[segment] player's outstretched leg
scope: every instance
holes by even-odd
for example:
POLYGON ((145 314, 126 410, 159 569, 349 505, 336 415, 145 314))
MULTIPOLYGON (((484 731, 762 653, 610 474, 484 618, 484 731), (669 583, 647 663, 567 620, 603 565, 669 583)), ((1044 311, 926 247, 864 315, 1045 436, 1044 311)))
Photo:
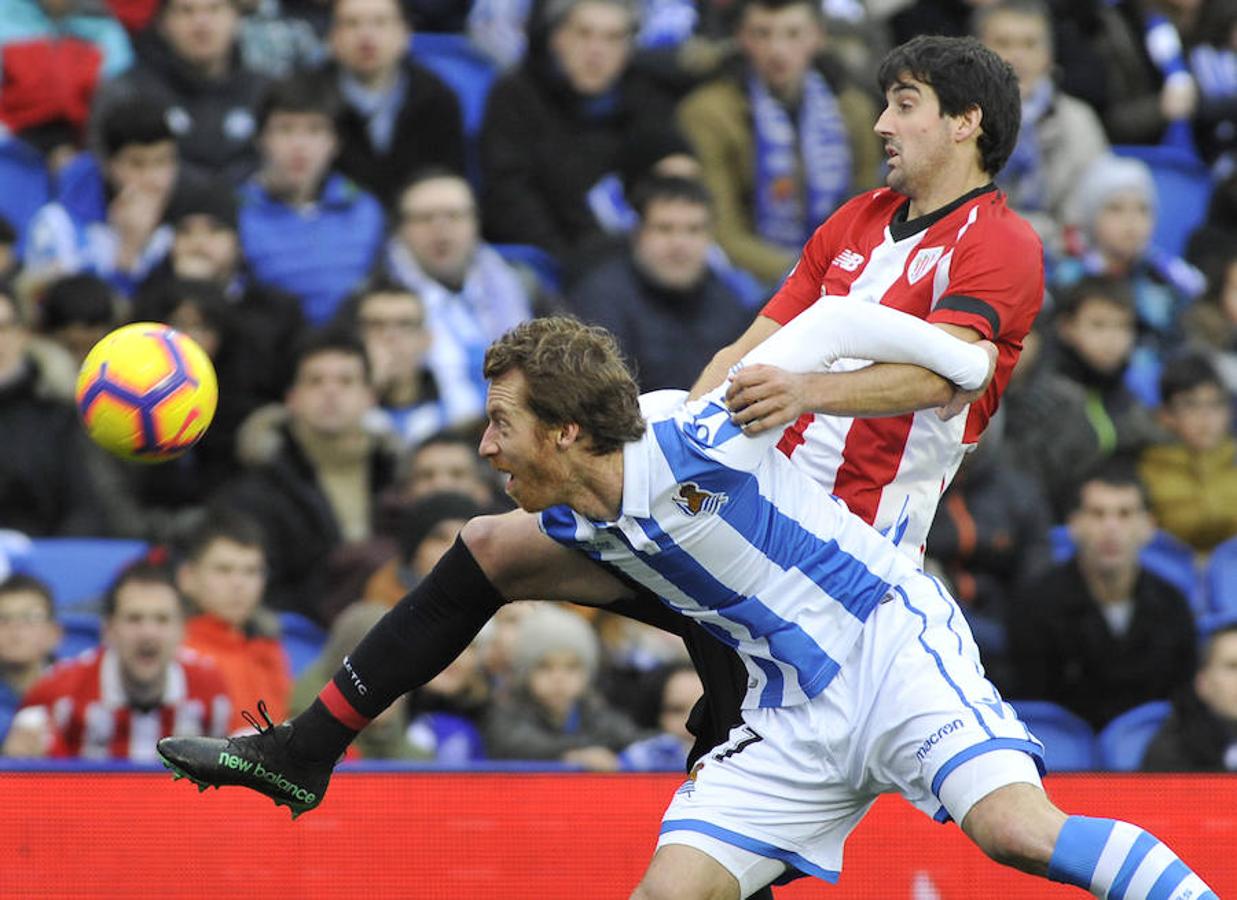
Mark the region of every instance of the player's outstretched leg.
POLYGON ((294 818, 319 805, 326 790, 333 766, 332 762, 312 762, 296 756, 287 749, 295 726, 291 723, 274 725, 267 713, 265 703, 260 701, 257 709, 265 724, 261 724, 247 711, 243 714, 257 730, 256 734, 227 738, 191 737, 168 737, 158 741, 157 750, 164 764, 177 777, 189 778, 201 788, 231 785, 247 787, 269 797, 278 805, 288 806, 294 818))
POLYGON ((1218 900, 1216 894, 1166 845, 1140 827, 1118 820, 1066 815, 1054 807, 1038 785, 1010 784, 991 792, 972 807, 963 820, 963 829, 993 860, 1063 883, 1073 885, 1102 898, 1117 897, 1127 900, 1218 900))

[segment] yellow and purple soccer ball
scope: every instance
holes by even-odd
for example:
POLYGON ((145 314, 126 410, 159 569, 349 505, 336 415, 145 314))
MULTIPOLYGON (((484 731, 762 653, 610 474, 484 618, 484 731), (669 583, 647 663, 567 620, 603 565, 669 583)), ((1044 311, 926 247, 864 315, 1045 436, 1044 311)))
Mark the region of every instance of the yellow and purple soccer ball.
POLYGON ((93 347, 82 364, 76 383, 76 403, 85 429, 95 443, 123 459, 142 462, 163 462, 184 453, 202 437, 213 419, 219 398, 215 370, 206 352, 187 335, 163 324, 146 322, 127 325, 110 332, 93 347))

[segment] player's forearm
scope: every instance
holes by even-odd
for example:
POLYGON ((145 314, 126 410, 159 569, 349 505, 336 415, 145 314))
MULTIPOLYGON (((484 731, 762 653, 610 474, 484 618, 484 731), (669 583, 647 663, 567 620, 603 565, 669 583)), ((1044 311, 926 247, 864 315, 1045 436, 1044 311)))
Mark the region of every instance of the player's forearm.
POLYGON ((838 373, 816 373, 806 376, 808 407, 814 411, 830 415, 856 417, 891 416, 946 405, 954 393, 952 383, 928 369, 909 364, 883 363, 852 372, 838 373))

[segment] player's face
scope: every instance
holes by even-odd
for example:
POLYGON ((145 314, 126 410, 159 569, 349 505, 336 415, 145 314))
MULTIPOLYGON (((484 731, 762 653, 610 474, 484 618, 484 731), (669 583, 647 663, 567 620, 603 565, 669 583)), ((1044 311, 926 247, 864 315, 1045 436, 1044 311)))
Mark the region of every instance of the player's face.
POLYGON ((294 196, 312 195, 325 176, 336 151, 337 140, 333 123, 328 117, 319 113, 272 112, 260 133, 260 144, 264 161, 263 177, 272 193, 294 196))
POLYGON ((984 23, 980 39, 1012 67, 1017 75, 1022 96, 1026 97, 1049 72, 1052 65, 1052 56, 1048 23, 1041 17, 1012 10, 991 13, 984 23))
POLYGON ((506 492, 522 509, 531 512, 540 511, 561 502, 564 475, 558 462, 554 438, 549 428, 539 421, 527 404, 527 383, 522 371, 512 370, 490 382, 486 408, 488 422, 479 446, 480 455, 496 470, 507 475, 506 492))
POLYGON ((0 595, 0 664, 6 667, 21 668, 45 661, 60 639, 60 629, 51 617, 41 596, 35 592, 24 590, 17 590, 0 595))
POLYGON ((649 204, 642 222, 635 234, 635 256, 642 269, 658 284, 672 290, 685 290, 697 285, 705 275, 707 266, 707 255, 713 239, 709 209, 697 203, 677 200, 659 200, 649 204))
POLYGON ((242 627, 253 614, 261 600, 266 584, 265 557, 262 548, 246 546, 221 537, 212 542, 197 560, 185 563, 178 575, 182 589, 203 611, 214 615, 236 627, 242 627))
POLYGON ((1229 721, 1237 721, 1237 632, 1228 632, 1216 637, 1212 643, 1211 652, 1206 664, 1199 672, 1195 681, 1196 693, 1219 716, 1229 721))
POLYGON ((631 51, 633 26, 630 14, 619 5, 607 2, 584 2, 575 6, 552 32, 549 42, 552 53, 572 88, 579 93, 588 96, 598 95, 610 89, 625 69, 631 51))
POLYGON ((1154 226, 1154 218, 1145 197, 1137 191, 1121 191, 1112 196, 1098 213, 1093 226, 1094 238, 1097 248, 1105 255, 1119 262, 1130 263, 1140 258, 1149 243, 1154 226))
POLYGON ((378 77, 389 71, 397 64, 408 48, 409 33, 400 12, 397 0, 339 0, 335 6, 329 38, 332 54, 342 67, 363 81, 378 77))
POLYGON ((174 237, 172 251, 172 262, 176 275, 183 278, 218 280, 230 279, 236 270, 240 255, 239 238, 236 230, 212 216, 204 214, 192 214, 184 217, 177 226, 174 237))
POLYGON ((1085 566, 1096 572, 1116 574, 1127 572, 1136 567, 1138 554, 1153 533, 1153 524, 1138 489, 1134 486, 1114 485, 1093 481, 1083 486, 1080 507, 1070 516, 1070 529, 1078 545, 1079 558, 1085 566))
POLYGON ((796 94, 801 90, 803 80, 824 43, 824 35, 810 1, 779 9, 769 9, 751 5, 744 13, 738 36, 744 56, 753 72, 774 93, 783 95, 796 94))
POLYGON ((226 59, 232 48, 237 32, 239 20, 238 13, 230 0, 171 0, 165 8, 161 21, 161 29, 168 42, 178 55, 193 65, 207 67, 226 59))
POLYGON ((475 205, 471 190, 464 180, 456 177, 443 177, 422 182, 410 188, 403 197, 400 206, 400 237, 421 267, 431 278, 453 287, 460 286, 475 253, 478 241, 478 224, 475 205))
POLYGON ((365 415, 373 405, 373 394, 367 382, 363 361, 352 353, 329 351, 313 355, 302 361, 298 368, 297 377, 288 395, 287 404, 294 419, 320 435, 333 436, 360 430, 365 415))
POLYGON ((924 194, 938 173, 948 168, 956 146, 950 136, 953 117, 942 116, 937 95, 931 86, 916 80, 904 73, 886 92, 887 106, 876 121, 875 130, 884 145, 888 170, 886 182, 893 190, 912 198, 924 194))
POLYGON ((108 645, 117 655, 126 687, 149 690, 161 685, 183 636, 183 616, 177 594, 169 585, 159 583, 131 582, 122 587, 116 599, 116 611, 105 624, 104 636, 108 645))
POLYGON ((537 702, 549 709, 556 716, 565 717, 588 689, 589 675, 584 663, 575 651, 563 649, 547 652, 528 674, 528 690, 537 702))

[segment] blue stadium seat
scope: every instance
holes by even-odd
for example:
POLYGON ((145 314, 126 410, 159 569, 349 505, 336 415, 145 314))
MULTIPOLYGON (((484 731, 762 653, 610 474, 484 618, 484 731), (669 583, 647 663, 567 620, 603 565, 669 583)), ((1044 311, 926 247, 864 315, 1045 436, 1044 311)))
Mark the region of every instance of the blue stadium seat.
MULTIPOLYGON (((1162 530, 1157 530, 1140 555, 1140 562, 1148 570, 1178 588, 1185 596, 1196 614, 1203 612, 1203 596, 1202 581, 1196 568, 1192 549, 1179 539, 1162 530)), ((1057 525, 1050 530, 1049 539, 1054 562, 1063 562, 1073 557, 1076 547, 1066 525, 1057 525)))
POLYGON ((1165 699, 1142 704, 1116 717, 1100 730, 1097 741, 1100 765, 1105 771, 1134 771, 1138 769, 1148 746, 1171 711, 1171 703, 1165 699))
POLYGON ((1232 538, 1218 546, 1213 550, 1204 573, 1205 608, 1209 614, 1226 616, 1237 615, 1237 538, 1232 538))
POLYGON ((1049 772, 1091 771, 1097 769, 1098 759, 1095 734, 1088 723, 1064 707, 1047 701, 1028 700, 1010 702, 1024 724, 1045 746, 1045 763, 1049 772))
POLYGON ((561 266, 557 259, 547 251, 535 245, 515 244, 493 244, 493 248, 510 264, 524 266, 531 270, 549 292, 558 293, 561 287, 561 266))
POLYGON ((1183 255, 1189 236, 1205 218, 1214 184, 1209 170, 1195 154, 1177 147, 1160 145, 1149 146, 1133 145, 1119 145, 1111 148, 1116 155, 1140 159, 1148 165, 1154 178, 1158 196, 1158 210, 1152 243, 1175 256, 1183 255))
POLYGON ((58 615, 63 632, 62 640, 56 649, 56 659, 69 659, 100 644, 102 625, 100 617, 97 613, 77 612, 71 612, 58 615))
POLYGON ((298 677, 317 657, 327 641, 327 634, 319 625, 302 615, 288 610, 278 613, 281 629, 281 643, 288 656, 293 676, 298 677))
POLYGON ((37 577, 50 586, 58 610, 71 609, 93 601, 103 594, 117 574, 127 565, 143 556, 148 550, 148 543, 136 540, 93 538, 38 538, 33 540, 27 553, 12 560, 13 570, 37 577))

